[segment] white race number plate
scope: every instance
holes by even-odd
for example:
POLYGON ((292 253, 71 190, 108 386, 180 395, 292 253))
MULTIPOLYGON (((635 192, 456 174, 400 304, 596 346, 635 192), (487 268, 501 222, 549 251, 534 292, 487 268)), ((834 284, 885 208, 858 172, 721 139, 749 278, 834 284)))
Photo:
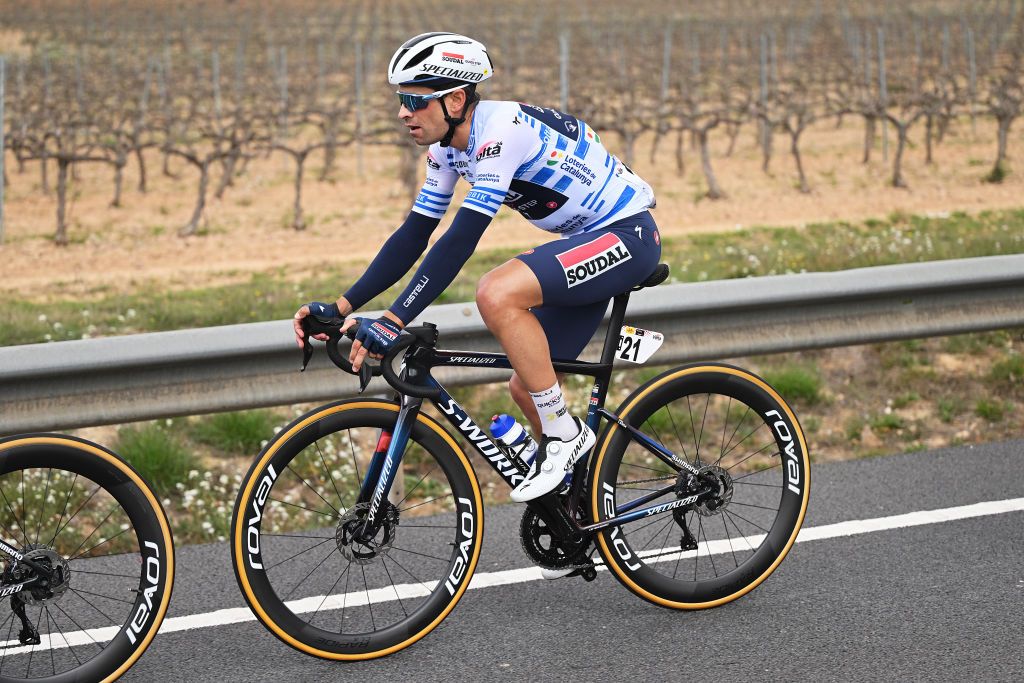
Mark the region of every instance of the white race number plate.
POLYGON ((616 356, 620 359, 639 364, 645 363, 660 347, 664 341, 663 334, 656 332, 624 325, 621 329, 616 356))

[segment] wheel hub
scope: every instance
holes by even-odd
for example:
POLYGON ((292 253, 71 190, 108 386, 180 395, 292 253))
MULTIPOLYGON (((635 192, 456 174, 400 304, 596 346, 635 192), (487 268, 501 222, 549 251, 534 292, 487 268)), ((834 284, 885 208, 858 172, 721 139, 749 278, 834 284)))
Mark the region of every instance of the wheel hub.
MULTIPOLYGON (((35 605, 58 600, 67 592, 71 581, 71 572, 68 562, 52 549, 42 545, 29 545, 24 555, 25 558, 41 566, 49 572, 49 576, 42 576, 17 594, 22 602, 27 605, 35 605)), ((29 581, 38 576, 35 570, 24 563, 20 563, 11 570, 10 581, 14 583, 29 581)))
POLYGON ((350 561, 359 564, 369 564, 379 556, 386 555, 393 545, 399 523, 399 512, 396 506, 390 502, 385 502, 378 512, 378 521, 375 529, 365 530, 365 521, 369 511, 369 503, 359 503, 345 512, 337 525, 335 538, 339 551, 350 561))
POLYGON ((702 487, 710 487, 712 492, 700 500, 695 506, 696 511, 703 516, 711 516, 716 515, 726 508, 731 501, 734 488, 732 477, 726 470, 718 466, 706 466, 700 470, 696 478, 702 487))

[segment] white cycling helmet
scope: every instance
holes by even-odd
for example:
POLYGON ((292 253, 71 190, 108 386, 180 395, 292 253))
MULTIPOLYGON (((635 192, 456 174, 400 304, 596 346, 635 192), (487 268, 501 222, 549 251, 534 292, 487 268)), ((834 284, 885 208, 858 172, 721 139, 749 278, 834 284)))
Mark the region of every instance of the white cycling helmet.
POLYGON ((391 85, 422 85, 438 89, 455 85, 479 83, 493 76, 493 67, 485 46, 477 41, 462 35, 448 32, 432 32, 421 34, 405 42, 395 53, 389 62, 388 79, 391 85))

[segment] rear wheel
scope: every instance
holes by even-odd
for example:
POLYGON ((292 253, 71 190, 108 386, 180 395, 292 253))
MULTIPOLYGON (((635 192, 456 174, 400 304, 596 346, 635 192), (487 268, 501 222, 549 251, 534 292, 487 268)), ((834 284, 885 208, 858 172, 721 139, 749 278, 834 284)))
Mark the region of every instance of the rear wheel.
POLYGON ((699 471, 694 475, 668 458, 657 457, 614 423, 597 449, 592 469, 591 502, 593 518, 602 521, 631 510, 664 505, 643 518, 598 532, 599 551, 617 579, 636 594, 661 606, 685 609, 708 608, 728 602, 748 593, 776 569, 795 541, 808 504, 809 464, 805 440, 794 413, 778 394, 759 377, 733 366, 707 364, 673 369, 650 381, 627 398, 618 411, 620 418, 699 471), (711 491, 694 503, 681 502, 706 488, 711 491))
POLYGON ((55 683, 114 680, 124 673, 148 647, 163 620, 170 598, 174 571, 172 534, 159 502, 140 476, 114 453, 87 441, 62 435, 32 435, 0 439, 0 537, 45 574, 9 553, 1 553, 3 596, 0 606, 0 681, 34 680, 55 683))
POLYGON ((263 625, 284 642, 307 654, 330 659, 353 660, 379 657, 407 647, 431 631, 453 609, 467 587, 478 558, 482 535, 481 497, 474 472, 457 443, 436 421, 421 413, 415 422, 391 496, 380 504, 384 512, 379 528, 368 533, 362 525, 368 505, 359 502, 360 485, 376 459, 379 468, 398 414, 397 403, 356 399, 317 408, 281 431, 257 459, 243 481, 232 523, 233 566, 243 595, 263 625))

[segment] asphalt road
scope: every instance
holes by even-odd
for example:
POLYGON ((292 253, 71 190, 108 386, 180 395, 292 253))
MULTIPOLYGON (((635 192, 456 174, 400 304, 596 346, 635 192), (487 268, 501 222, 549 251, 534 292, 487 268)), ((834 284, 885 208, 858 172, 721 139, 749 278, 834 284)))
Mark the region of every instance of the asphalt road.
MULTIPOLYGON (((1024 512, 1017 511, 798 543, 774 575, 746 597, 719 608, 697 612, 675 612, 640 601, 603 571, 592 584, 579 579, 529 582, 468 591, 449 619, 419 643, 387 658, 360 663, 325 662, 301 654, 278 641, 254 621, 161 634, 123 681, 339 681, 566 680, 782 680, 1024 680, 1024 512)), ((1024 441, 1008 442, 813 466, 811 503, 803 531, 824 525, 1024 497, 1024 441)), ((180 547, 174 597, 168 618, 245 606, 233 578, 227 544, 180 547)), ((484 550, 476 574, 530 566, 516 536, 520 505, 486 510, 484 550)))

